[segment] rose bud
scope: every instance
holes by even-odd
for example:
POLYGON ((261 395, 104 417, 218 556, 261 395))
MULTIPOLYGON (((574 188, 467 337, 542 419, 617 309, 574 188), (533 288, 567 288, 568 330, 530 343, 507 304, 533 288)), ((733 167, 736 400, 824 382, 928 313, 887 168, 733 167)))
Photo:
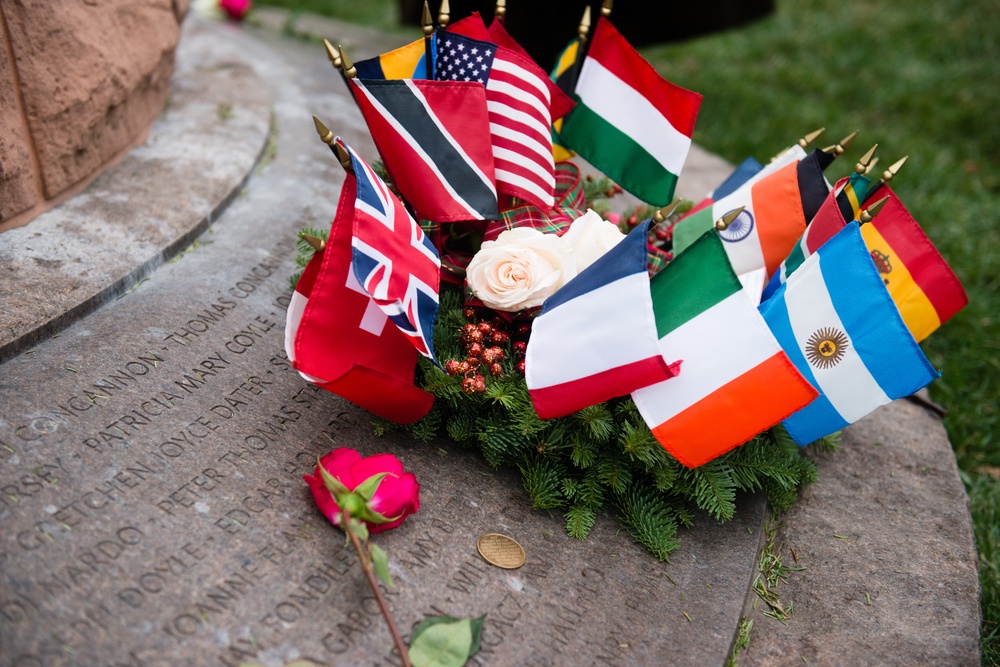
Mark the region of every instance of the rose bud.
POLYGON ((490 364, 496 363, 503 360, 506 357, 502 348, 493 346, 484 350, 482 354, 482 360, 487 363, 490 364))
POLYGON ((484 376, 477 374, 472 379, 475 393, 484 393, 486 390, 486 385, 484 376))
POLYGON ((366 524, 370 533, 378 533, 400 525, 406 517, 419 509, 419 485, 413 473, 404 471, 403 464, 392 454, 378 454, 364 458, 355 450, 348 448, 338 448, 322 456, 312 475, 304 474, 303 478, 309 486, 317 506, 326 518, 336 526, 341 527, 342 508, 347 509, 353 518, 357 518, 366 524))
POLYGON ((474 378, 468 377, 463 380, 461 386, 462 391, 467 394, 475 394, 476 392, 474 378))
POLYGON ((526 369, 525 360, 520 360, 515 365, 516 369, 522 376, 525 375, 526 369))
POLYGON ((489 370, 492 375, 500 378, 503 374, 503 369, 501 364, 497 363, 494 363, 489 366, 489 370))
POLYGON ((477 369, 481 364, 481 359, 478 357, 474 357, 470 356, 466 362, 471 370, 477 369))
POLYGON ((477 330, 476 325, 471 323, 463 326, 461 330, 460 340, 467 343, 469 342, 469 337, 472 332, 477 330))
POLYGON ((459 374, 461 371, 461 364, 458 360, 454 359, 450 359, 445 362, 444 367, 447 374, 453 376, 459 374))
POLYGON ((468 346, 468 355, 471 357, 477 357, 481 355, 483 351, 483 346, 479 342, 475 342, 468 346))
POLYGON ((526 353, 527 343, 523 341, 517 341, 513 343, 513 350, 515 355, 523 357, 526 353))
POLYGON ((476 315, 475 309, 471 307, 466 307, 463 312, 464 316, 467 320, 474 320, 476 315))
POLYGON ((529 335, 531 331, 531 323, 523 323, 518 325, 516 333, 520 336, 524 337, 529 335))
POLYGON ((459 361, 459 370, 458 374, 464 375, 470 371, 472 367, 468 361, 459 361))
POLYGON ((465 341, 467 345, 479 343, 483 340, 483 335, 481 331, 473 325, 466 325, 469 326, 473 326, 474 328, 468 331, 465 341))
POLYGON ((495 331, 492 333, 491 340, 492 342, 498 344, 503 344, 509 341, 509 335, 505 332, 499 331, 495 331))
POLYGON ((493 327, 490 323, 486 322, 482 322, 478 324, 478 329, 481 333, 485 335, 489 334, 493 332, 493 327))

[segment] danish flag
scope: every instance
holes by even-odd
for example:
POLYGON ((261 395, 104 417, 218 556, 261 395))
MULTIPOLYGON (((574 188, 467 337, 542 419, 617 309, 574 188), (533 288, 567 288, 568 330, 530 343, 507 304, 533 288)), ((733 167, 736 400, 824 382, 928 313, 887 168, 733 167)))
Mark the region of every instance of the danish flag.
POLYGON ((433 350, 433 327, 437 312, 441 264, 437 250, 418 224, 375 172, 352 149, 341 142, 350 154, 356 186, 352 244, 352 271, 361 287, 404 334, 421 354, 436 362, 433 350))

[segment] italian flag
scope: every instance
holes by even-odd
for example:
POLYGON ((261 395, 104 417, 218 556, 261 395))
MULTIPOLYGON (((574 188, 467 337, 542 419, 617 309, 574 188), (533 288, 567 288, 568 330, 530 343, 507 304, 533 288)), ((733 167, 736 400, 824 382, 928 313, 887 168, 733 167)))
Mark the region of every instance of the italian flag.
POLYGON ((657 440, 682 464, 692 469, 716 458, 809 404, 819 395, 787 357, 747 294, 731 267, 717 232, 709 231, 653 278, 651 285, 660 351, 668 362, 681 361, 679 376, 631 393, 635 403, 657 440))
POLYGON ((702 96, 668 82, 633 48, 608 20, 602 17, 599 21, 575 88, 576 107, 564 120, 560 134, 561 141, 624 188, 647 203, 662 206, 672 201, 677 180, 687 156, 702 96))

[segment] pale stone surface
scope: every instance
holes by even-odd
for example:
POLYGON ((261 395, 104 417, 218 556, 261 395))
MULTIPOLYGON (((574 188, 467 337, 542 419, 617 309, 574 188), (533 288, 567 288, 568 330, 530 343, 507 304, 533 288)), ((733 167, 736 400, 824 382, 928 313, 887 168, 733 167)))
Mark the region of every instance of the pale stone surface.
POLYGON ((739 659, 739 665, 860 665, 865 664, 978 665, 980 616, 976 550, 966 496, 940 420, 926 409, 906 401, 896 401, 844 431, 843 452, 815 457, 820 471, 819 481, 804 490, 798 504, 783 516, 785 526, 777 533, 786 565, 796 565, 789 549, 793 548, 803 569, 778 588, 782 605, 794 604, 793 618, 784 624, 763 615, 763 602, 749 616, 754 619, 754 631, 748 651, 739 659))
POLYGON ((8 28, 22 85, 22 93, 32 137, 40 159, 46 196, 51 198, 86 177, 141 137, 162 109, 173 67, 173 57, 180 31, 172 0, 102 0, 98 2, 79 2, 75 0, 24 0, 4 3, 2 9, 8 28))
POLYGON ((0 154, 0 223, 35 205, 39 196, 26 129, 15 90, 16 73, 9 55, 9 46, 0 16, 0 154))
MULTIPOLYGON (((204 228, 206 210, 214 223, 176 262, 139 264, 129 281, 149 273, 150 280, 75 323, 0 368, 0 666, 236 664, 249 659, 275 666, 302 656, 330 665, 392 665, 387 634, 342 539, 313 508, 301 476, 324 451, 336 446, 397 453, 423 484, 423 508, 399 529, 376 538, 390 553, 399 588, 388 596, 405 632, 426 613, 488 614, 483 651, 474 665, 723 665, 742 613, 750 614, 750 589, 767 510, 759 499, 742 497, 736 521, 721 526, 701 516, 668 565, 658 564, 604 516, 585 543, 564 536, 561 518, 534 512, 515 475, 492 472, 474 455, 442 442, 421 445, 398 434, 373 438, 366 413, 305 384, 283 359, 281 328, 296 229, 330 223, 343 171, 314 133, 310 115, 315 112, 365 156, 375 155, 367 130, 318 46, 192 22, 182 42, 174 103, 128 175, 76 204, 56 228, 93 211, 134 217, 189 216, 191 235, 204 228), (493 531, 511 534, 527 548, 528 564, 512 573, 487 566, 473 551, 479 534, 493 531), (258 154, 267 123, 269 98, 278 128, 276 152, 238 198, 229 197, 246 173, 222 158, 258 154), (220 100, 209 92, 234 78, 256 97, 232 105, 231 127, 219 122, 220 100), (171 194, 128 189, 148 169, 171 194), (185 69, 184 62, 226 66, 185 69)), ((978 627, 975 560, 965 499, 944 430, 920 410, 897 402, 845 432, 845 452, 821 459, 821 480, 785 518, 784 537, 807 567, 779 591, 797 609, 787 627, 758 619, 745 664, 892 664, 971 663, 978 627)), ((99 251, 113 221, 77 233, 64 261, 99 251)), ((11 232, 0 235, 0 266, 32 255, 41 235, 7 245, 11 232)), ((722 162, 717 176, 691 186, 686 196, 697 198, 729 172, 722 162)), ((27 288, 35 294, 59 293, 51 282, 27 288)), ((383 37, 366 55, 395 43, 383 37)))
MULTIPOLYGON (((5 528, 0 534, 0 613, 9 632, 0 633, 0 665, 233 664, 252 659, 276 666, 303 656, 331 665, 391 665, 388 635, 343 538, 316 511, 301 475, 311 469, 317 456, 336 446, 396 453, 422 482, 422 508, 399 529, 376 537, 391 557, 398 588, 387 595, 405 633, 426 614, 487 615, 482 650, 472 664, 519 665, 721 664, 726 658, 752 572, 766 510, 761 498, 742 498, 737 520, 721 526, 701 515, 669 565, 656 562, 608 517, 601 517, 587 542, 566 537, 561 516, 533 511, 516 473, 491 471, 476 454, 443 442, 417 443, 399 433, 376 439, 366 413, 305 383, 284 359, 281 324, 289 296, 286 277, 293 271, 294 232, 303 225, 325 226, 333 215, 343 171, 312 129, 309 110, 337 120, 336 130, 364 154, 373 155, 372 143, 320 49, 292 42, 268 45, 213 30, 213 44, 236 39, 272 89, 278 133, 277 154, 194 247, 175 262, 160 267, 139 288, 0 367, 0 518, 5 528), (509 533, 527 549, 527 564, 515 572, 490 567, 475 553, 475 541, 486 532, 509 533)), ((188 33, 186 47, 200 43, 188 33)))
POLYGON ((0 360, 46 336, 132 286, 153 268, 189 244, 230 200, 261 154, 268 138, 270 97, 265 86, 240 55, 207 37, 183 52, 168 109, 154 125, 145 143, 128 154, 119 165, 101 175, 86 191, 34 220, 30 225, 0 233, 0 360))

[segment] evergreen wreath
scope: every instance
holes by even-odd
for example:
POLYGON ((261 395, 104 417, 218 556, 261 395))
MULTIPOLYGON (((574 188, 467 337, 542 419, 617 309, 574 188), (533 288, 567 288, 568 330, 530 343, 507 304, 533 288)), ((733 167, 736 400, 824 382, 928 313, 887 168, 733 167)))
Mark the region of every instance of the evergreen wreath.
MULTIPOLYGON (((418 361, 415 384, 436 398, 427 416, 410 425, 399 425, 373 416, 376 433, 403 428, 425 443, 443 435, 464 447, 478 449, 491 467, 517 469, 535 510, 562 511, 568 536, 585 539, 601 511, 612 510, 633 539, 662 562, 681 545, 677 528, 693 526, 694 511, 703 511, 720 522, 734 517, 738 492, 763 493, 773 512, 787 509, 797 500, 799 486, 817 480, 817 468, 779 424, 719 458, 692 470, 680 464, 658 443, 629 397, 614 399, 557 419, 541 420, 535 412, 523 375, 523 355, 530 327, 516 319, 509 322, 488 309, 468 307, 462 287, 442 282, 433 345, 447 373, 422 356, 418 361), (479 346, 480 368, 460 365, 474 343, 479 346)), ((609 178, 587 178, 584 182, 587 205, 604 216, 608 213, 607 199, 620 191, 609 178)), ((298 233, 296 265, 306 267, 315 249, 303 236, 327 239, 326 230, 304 229, 298 233)), ((692 205, 684 201, 650 236, 652 245, 668 248, 672 223, 692 205)), ((653 209, 642 206, 622 213, 623 227, 650 216, 653 209)), ((811 444, 815 451, 839 450, 839 432, 811 444)), ((293 290, 302 271, 289 278, 293 290)))

